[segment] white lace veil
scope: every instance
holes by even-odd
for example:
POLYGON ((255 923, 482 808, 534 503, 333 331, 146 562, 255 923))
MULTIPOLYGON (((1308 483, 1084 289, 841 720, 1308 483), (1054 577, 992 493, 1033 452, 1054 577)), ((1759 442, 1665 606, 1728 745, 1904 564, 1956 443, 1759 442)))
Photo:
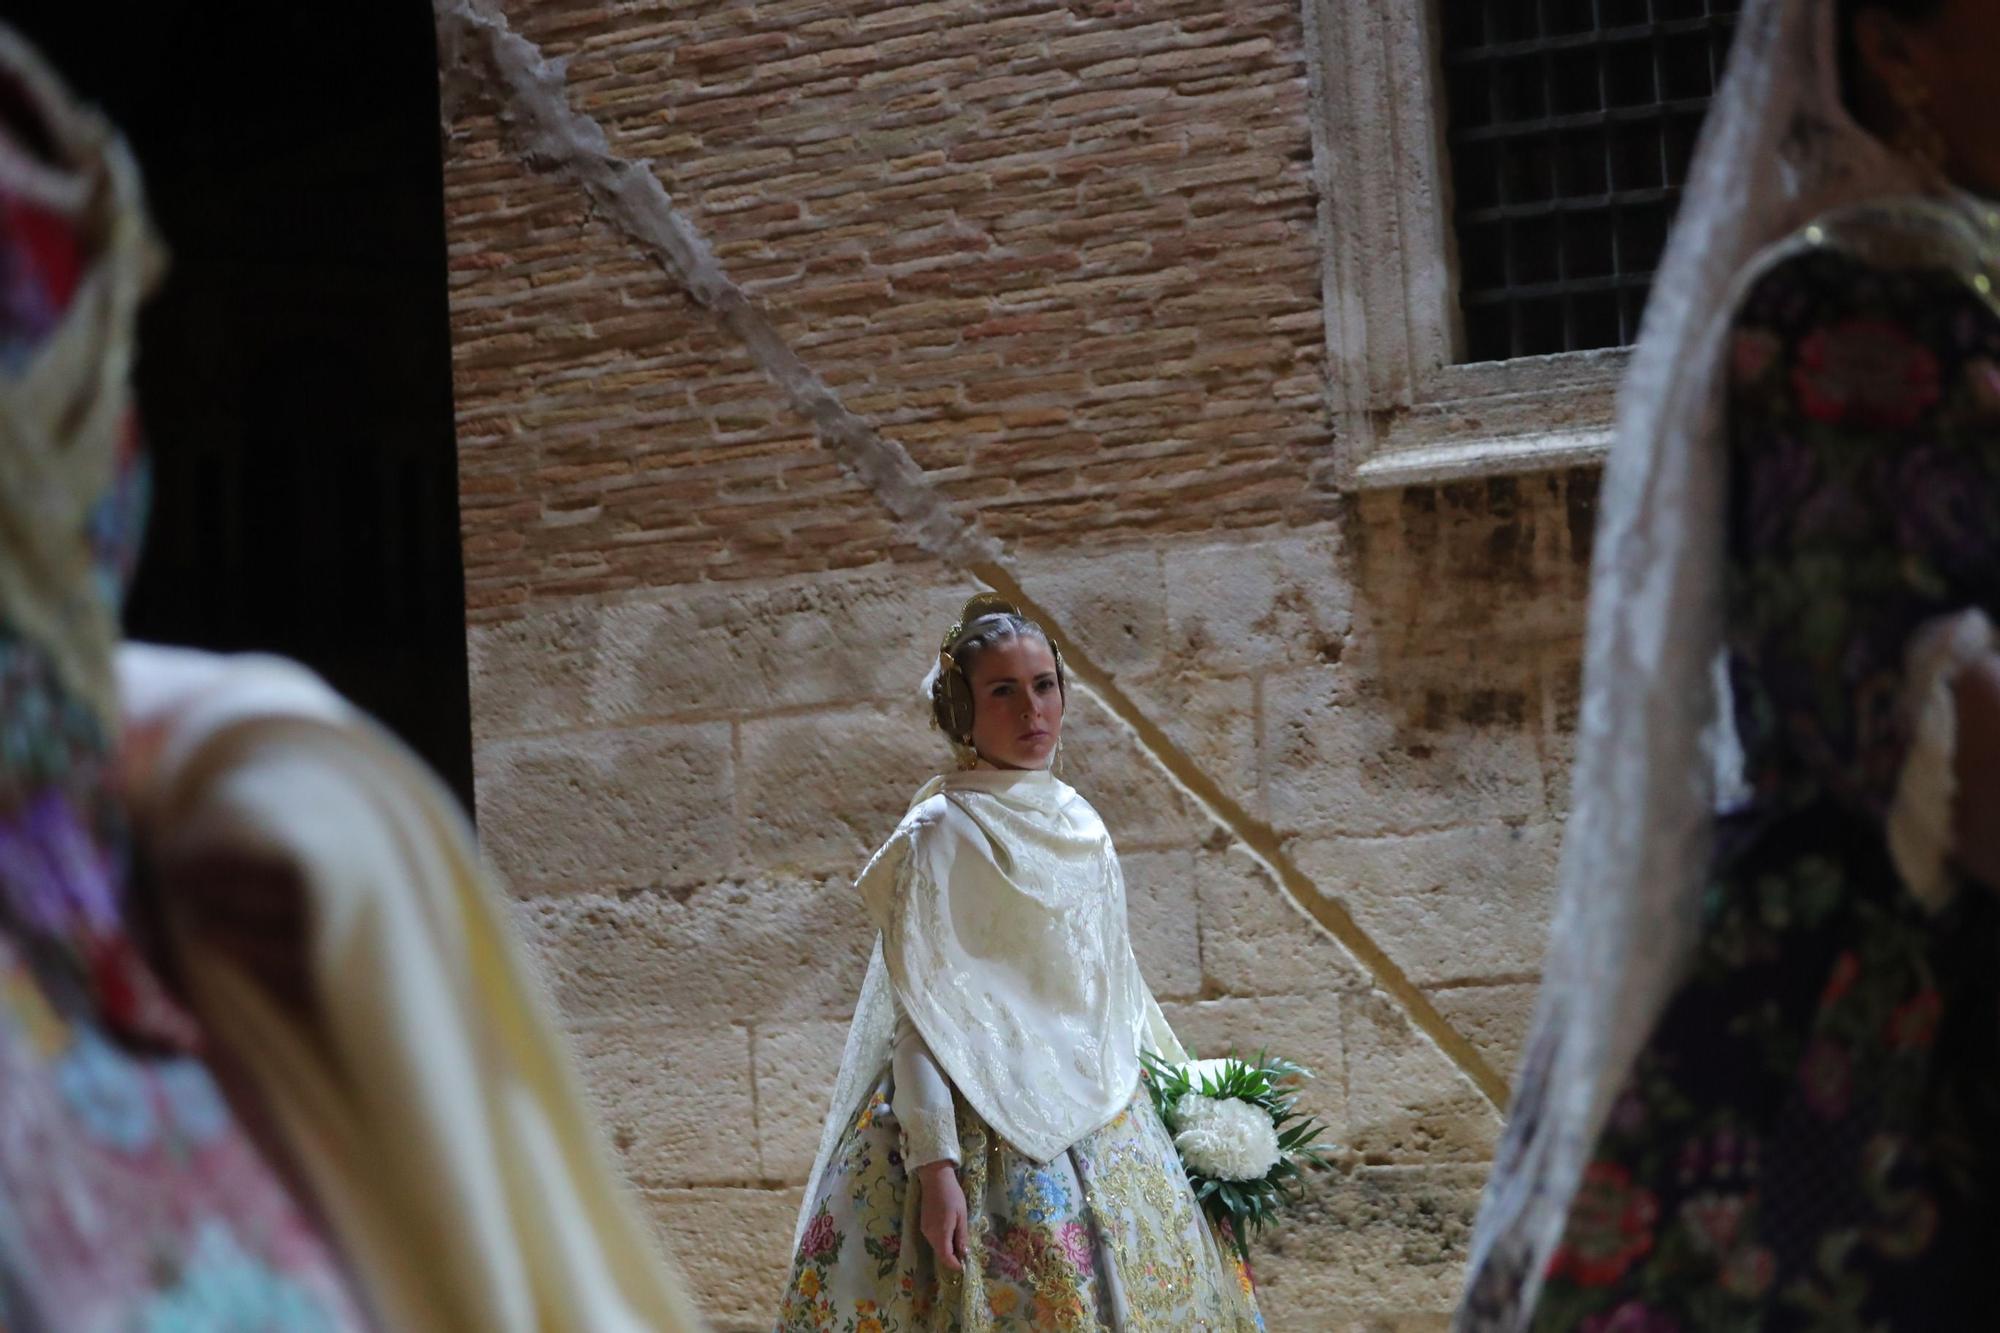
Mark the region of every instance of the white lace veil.
POLYGON ((1840 100, 1837 17, 1834 0, 1749 0, 1741 15, 1724 82, 1711 106, 1682 204, 1619 398, 1616 440, 1603 480, 1590 601, 1583 698, 1559 893, 1538 1007, 1516 1097, 1475 1231, 1461 1331, 1525 1327, 1582 1171, 1617 1089, 1683 970, 1693 945, 1718 773, 1729 764, 1735 740, 1719 698, 1725 487, 1721 416, 1723 346, 1743 271, 1758 252, 1831 207, 1920 188, 1918 174, 1850 119, 1840 100))

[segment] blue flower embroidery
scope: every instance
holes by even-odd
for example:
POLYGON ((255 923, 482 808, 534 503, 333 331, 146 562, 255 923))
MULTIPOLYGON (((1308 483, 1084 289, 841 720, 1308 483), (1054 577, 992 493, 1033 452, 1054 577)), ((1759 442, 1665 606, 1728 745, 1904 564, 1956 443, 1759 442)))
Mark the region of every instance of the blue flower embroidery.
POLYGON ((1068 1187, 1061 1175, 1045 1167, 1022 1172, 1014 1177, 1009 1186, 1010 1201, 1020 1208, 1029 1222, 1038 1225, 1049 1224, 1066 1216, 1070 1209, 1070 1196, 1068 1187))
POLYGON ((58 1089, 86 1131, 99 1142, 128 1153, 137 1154, 154 1142, 159 1124, 146 1081, 134 1064, 91 1028, 80 1028, 75 1043, 54 1070, 58 1089))
POLYGON ((272 1330, 300 1333, 331 1333, 334 1324, 323 1306, 307 1289, 273 1271, 267 1264, 245 1252, 230 1229, 219 1221, 204 1222, 174 1287, 154 1296, 143 1311, 139 1326, 142 1333, 268 1333, 272 1330))
POLYGON ((161 1065, 156 1072, 174 1125, 197 1147, 204 1147, 223 1136, 230 1126, 230 1114, 210 1073, 194 1060, 177 1060, 161 1065))

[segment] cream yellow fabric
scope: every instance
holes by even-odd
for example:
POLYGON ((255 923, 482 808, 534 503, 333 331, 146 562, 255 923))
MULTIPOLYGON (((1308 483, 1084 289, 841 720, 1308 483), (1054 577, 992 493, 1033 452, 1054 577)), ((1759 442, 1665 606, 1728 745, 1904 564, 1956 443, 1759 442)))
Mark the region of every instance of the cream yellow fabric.
POLYGON ((916 803, 859 879, 860 892, 883 937, 883 956, 897 1002, 961 1096, 997 1134, 1031 1159, 1046 1162, 1123 1111, 1138 1085, 1140 1045, 1148 1032, 1148 997, 1129 939, 1123 880, 1109 834, 1090 803, 1046 771, 971 770, 947 776, 933 793, 916 803))
POLYGON ((539 1333, 698 1329, 700 1323, 614 1176, 554 1027, 507 930, 498 895, 478 862, 467 823, 435 779, 393 740, 301 669, 273 659, 226 659, 153 648, 125 648, 118 673, 133 750, 132 790, 147 848, 160 860, 220 849, 274 856, 292 868, 307 897, 312 924, 309 969, 316 1014, 310 1027, 283 1010, 168 911, 168 923, 205 1024, 248 1066, 386 1328, 424 1333, 539 1333))

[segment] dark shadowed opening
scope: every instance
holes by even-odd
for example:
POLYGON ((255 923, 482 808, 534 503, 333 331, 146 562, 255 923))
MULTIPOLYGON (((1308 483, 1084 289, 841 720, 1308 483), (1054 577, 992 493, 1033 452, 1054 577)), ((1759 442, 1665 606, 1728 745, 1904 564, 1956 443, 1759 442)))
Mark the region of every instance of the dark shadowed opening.
POLYGON ((132 637, 228 650, 261 649, 299 658, 399 733, 469 801, 471 768, 446 292, 436 53, 429 5, 418 0, 323 6, 176 0, 99 7, 68 0, 14 0, 4 17, 38 46, 80 96, 102 107, 123 129, 141 163, 156 224, 172 251, 171 276, 143 314, 138 384, 156 480, 152 520, 126 623, 132 637))

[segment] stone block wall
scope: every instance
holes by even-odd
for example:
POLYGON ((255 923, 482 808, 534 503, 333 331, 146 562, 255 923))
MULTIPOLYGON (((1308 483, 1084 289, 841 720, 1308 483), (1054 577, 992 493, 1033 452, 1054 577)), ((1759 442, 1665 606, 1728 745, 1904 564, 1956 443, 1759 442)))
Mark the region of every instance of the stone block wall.
POLYGON ((536 948, 629 1173, 719 1329, 767 1328, 870 934, 850 879, 943 755, 916 691, 944 623, 996 568, 1017 581, 1095 674, 1071 699, 1065 775, 1100 807, 1123 849, 1140 960, 1183 1038, 1204 1051, 1271 1044, 1320 1070, 1310 1100, 1360 1160, 1266 1248, 1259 1272, 1273 1329, 1441 1330, 1500 1116, 1484 1068, 1511 1069, 1531 1003, 1560 834, 1594 477, 1567 473, 1342 497, 1328 486, 1321 277, 1300 13, 1291 3, 800 0, 671 4, 441 0, 448 65, 447 178, 480 832, 536 948), (594 126, 627 185, 647 170, 715 260, 693 300, 670 235, 645 229, 532 130, 551 113, 594 126), (565 60, 551 104, 468 36, 506 31, 509 52, 565 60), (909 518, 913 486, 989 546, 947 541, 909 518), (716 273, 765 318, 776 342, 746 339, 716 273), (786 381, 779 345, 823 385, 823 400, 786 381))

